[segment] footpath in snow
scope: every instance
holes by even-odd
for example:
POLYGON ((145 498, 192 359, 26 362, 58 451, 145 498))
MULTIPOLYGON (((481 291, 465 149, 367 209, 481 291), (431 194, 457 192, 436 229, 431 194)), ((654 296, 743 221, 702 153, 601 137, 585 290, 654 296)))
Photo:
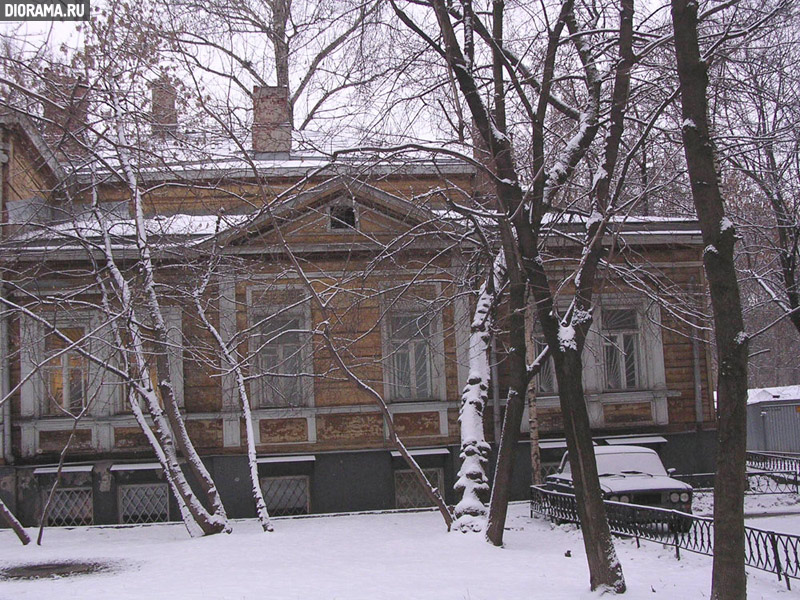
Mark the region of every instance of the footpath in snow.
MULTIPOLYGON (((37 599, 162 599, 379 600, 383 599, 414 600, 570 600, 599 597, 588 591, 588 575, 580 533, 572 526, 555 526, 545 520, 529 518, 527 504, 511 505, 504 549, 492 547, 478 536, 446 532, 440 516, 434 512, 376 514, 296 519, 275 519, 275 533, 263 534, 255 520, 234 523, 234 534, 190 539, 180 524, 111 528, 48 529, 42 547, 22 547, 9 530, 0 530, 0 569, 46 562, 83 561, 109 564, 108 571, 68 577, 0 581, 0 600, 37 599)), ((645 542, 637 549, 635 540, 615 540, 629 588, 625 600, 696 599, 709 598, 711 558, 683 552, 678 562, 673 549, 645 542)), ((770 574, 752 570, 749 579, 749 600, 761 600, 798 597, 770 574)))

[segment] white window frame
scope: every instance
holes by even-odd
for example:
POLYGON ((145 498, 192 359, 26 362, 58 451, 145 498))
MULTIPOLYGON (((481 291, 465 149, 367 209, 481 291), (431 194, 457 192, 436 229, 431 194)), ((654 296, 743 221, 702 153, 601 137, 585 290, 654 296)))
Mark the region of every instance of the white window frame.
MULTIPOLYGON (((161 306, 161 313, 166 326, 167 348, 167 358, 169 366, 172 387, 174 396, 179 408, 184 408, 184 376, 182 314, 181 308, 177 306, 161 306)), ((118 393, 118 399, 114 405, 116 414, 132 414, 129 404, 128 391, 128 386, 121 386, 125 393, 118 393)), ((155 357, 152 358, 151 369, 155 367, 155 357)), ((139 395, 133 395, 138 399, 139 395)))
MULTIPOLYGON (((262 304, 254 305, 254 300, 264 296, 269 297, 269 290, 257 289, 248 289, 248 320, 251 331, 249 336, 250 378, 248 389, 252 409, 269 409, 308 408, 314 405, 314 374, 312 338, 310 331, 312 319, 310 301, 305 301, 289 308, 274 304, 262 304), (300 372, 309 374, 300 378, 301 403, 296 404, 272 403, 264 402, 260 393, 262 383, 257 379, 260 344, 259 323, 271 315, 278 319, 298 319, 300 334, 300 372)), ((282 293, 296 288, 300 294, 305 292, 301 288, 293 287, 291 288, 279 288, 282 293)), ((266 321, 262 326, 269 326, 266 321)))
MULTIPOLYGON (((46 347, 47 335, 45 335, 45 352, 40 372, 43 380, 43 389, 44 393, 41 398, 40 411, 43 416, 52 417, 62 417, 77 416, 91 402, 90 385, 89 360, 76 349, 61 348, 54 351, 48 351, 46 347), (71 363, 74 357, 79 361, 79 366, 74 368, 80 370, 80 404, 73 405, 73 367, 71 363), (59 372, 61 376, 61 383, 60 398, 54 397, 50 388, 52 375, 59 372)), ((61 330, 82 329, 81 339, 85 339, 87 328, 77 323, 68 327, 60 326, 61 330)), ((61 342, 66 346, 71 346, 69 342, 61 342)), ((73 344, 79 340, 72 340, 73 344)))
MULTIPOLYGON (((45 344, 45 339, 49 329, 36 319, 23 315, 20 320, 20 344, 22 352, 20 359, 20 373, 23 380, 20 395, 21 400, 20 411, 22 416, 50 419, 71 418, 68 414, 46 410, 44 405, 48 400, 47 368, 46 364, 49 359, 45 344)), ((86 357, 86 380, 85 399, 90 405, 87 415, 96 417, 115 413, 123 395, 119 379, 109 371, 106 371, 94 361, 86 357)), ((98 338, 102 335, 110 339, 110 333, 104 329, 97 331, 101 321, 96 313, 87 311, 77 311, 73 313, 59 314, 55 324, 60 328, 83 327, 87 335, 91 334, 84 347, 87 352, 101 359, 113 360, 113 349, 110 344, 100 342, 98 338)))
MULTIPOLYGON (((535 379, 535 389, 537 397, 541 397, 558 396, 558 385, 552 353, 547 355, 547 357, 535 379), (545 369, 549 370, 550 376, 552 379, 552 389, 544 390, 541 384, 541 374, 545 369)), ((534 341, 535 357, 539 357, 538 356, 547 344, 542 335, 534 334, 534 341)))
POLYGON ((641 345, 642 341, 642 318, 638 310, 634 307, 613 307, 603 306, 600 310, 600 327, 602 342, 601 354, 603 365, 603 390, 609 392, 619 392, 634 391, 643 389, 642 359, 641 345), (606 329, 605 317, 609 311, 626 312, 632 313, 635 323, 635 327, 610 330, 606 329), (609 371, 611 367, 608 360, 609 352, 615 353, 617 362, 616 377, 619 382, 619 386, 612 386, 610 382, 609 371), (633 383, 628 381, 628 366, 633 366, 633 383), (633 348, 629 351, 625 347, 626 340, 632 340, 633 348), (632 358, 632 365, 628 360, 632 358))
POLYGON ((395 403, 408 402, 442 401, 446 400, 446 391, 443 331, 441 309, 437 307, 425 306, 418 301, 411 301, 403 299, 397 299, 390 306, 382 305, 382 315, 381 324, 383 359, 383 378, 386 401, 395 403), (429 322, 430 332, 430 339, 428 343, 429 363, 429 394, 425 397, 396 397, 393 391, 396 386, 394 379, 394 355, 395 351, 391 328, 391 317, 403 316, 424 315, 432 312, 429 322))
POLYGON ((591 348, 591 353, 583 359, 586 367, 584 381, 587 391, 607 395, 634 394, 638 392, 666 392, 666 380, 659 305, 645 298, 631 298, 631 295, 616 295, 610 294, 602 296, 594 309, 595 316, 587 341, 587 347, 591 348), (605 340, 603 336, 602 309, 608 310, 629 309, 636 311, 638 337, 637 352, 638 381, 636 388, 609 389, 606 384, 605 359, 605 340), (590 368, 593 362, 594 369, 590 368))

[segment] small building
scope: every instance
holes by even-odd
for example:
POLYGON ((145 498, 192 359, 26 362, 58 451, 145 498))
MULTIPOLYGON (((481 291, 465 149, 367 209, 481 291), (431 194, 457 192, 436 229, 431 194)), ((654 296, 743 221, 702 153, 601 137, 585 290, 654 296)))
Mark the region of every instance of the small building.
POLYGON ((786 452, 800 453, 800 385, 790 386, 748 389, 747 424, 747 448, 751 451, 786 452))

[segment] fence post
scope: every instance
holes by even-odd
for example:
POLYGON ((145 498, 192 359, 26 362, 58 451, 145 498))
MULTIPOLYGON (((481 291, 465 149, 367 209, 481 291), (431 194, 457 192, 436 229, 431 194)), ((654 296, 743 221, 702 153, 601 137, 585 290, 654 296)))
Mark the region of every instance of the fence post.
MULTIPOLYGON (((771 543, 775 559, 775 563, 777 572, 778 581, 780 581, 782 577, 782 570, 781 566, 780 557, 778 551, 777 536, 776 538, 775 532, 769 532, 769 536, 771 543)), ((787 577, 787 586, 788 584, 788 575, 787 577)))
MULTIPOLYGON (((676 559, 679 561, 681 560, 680 555, 678 528, 677 523, 675 523, 673 533, 675 548, 676 559)), ((675 516, 673 513, 673 521, 675 521, 675 516)))

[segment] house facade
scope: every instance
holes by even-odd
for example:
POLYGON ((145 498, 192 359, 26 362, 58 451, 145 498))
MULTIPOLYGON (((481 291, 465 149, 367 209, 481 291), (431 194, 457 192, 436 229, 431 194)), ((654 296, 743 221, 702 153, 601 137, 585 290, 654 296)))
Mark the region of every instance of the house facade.
MULTIPOLYGON (((291 130, 279 89, 262 88, 255 93, 252 151, 213 162, 183 160, 162 169, 140 169, 145 212, 168 334, 170 380, 190 436, 212 476, 230 517, 253 517, 240 390, 235 372, 193 304, 193 290, 208 276, 200 301, 243 374, 252 418, 260 482, 273 515, 417 507, 427 502, 410 472, 389 441, 387 424, 373 398, 338 366, 340 357, 351 373, 386 399, 395 427, 427 475, 451 504, 458 465, 460 393, 466 382, 469 326, 473 298, 466 264, 473 249, 463 222, 449 218, 448 201, 467 202, 474 185, 474 169, 456 162, 423 160, 396 163, 328 165, 321 157, 292 151, 291 130)), ((130 409, 128 385, 113 368, 122 358, 98 298, 96 246, 103 236, 86 212, 60 207, 59 186, 72 186, 74 197, 86 198, 90 186, 106 215, 122 270, 136 270, 129 197, 115 180, 88 183, 87 173, 68 174, 39 134, 25 120, 8 118, 3 124, 4 299, 2 329, 3 453, 0 459, 0 495, 25 524, 37 523, 64 447, 68 447, 49 521, 53 525, 147 522, 179 518, 167 484, 145 436, 130 409)), ((584 379, 590 418, 599 443, 643 442, 659 449, 666 463, 686 472, 709 468, 714 446, 710 357, 706 342, 691 333, 692 313, 684 306, 659 302, 659 294, 701 303, 703 282, 700 233, 694 221, 634 218, 616 224, 609 240, 613 268, 605 279, 586 350, 584 379)), ((544 463, 559 461, 565 445, 553 372, 546 366, 535 383, 535 411, 544 463)), ((517 452, 513 497, 524 498, 531 478, 528 421, 517 452)), ((495 356, 494 412, 502 413, 504 382, 502 335, 495 356)), ((552 247, 554 278, 568 269, 576 249, 568 243, 552 247)), ((488 415, 487 438, 493 440, 492 415, 488 415)))

